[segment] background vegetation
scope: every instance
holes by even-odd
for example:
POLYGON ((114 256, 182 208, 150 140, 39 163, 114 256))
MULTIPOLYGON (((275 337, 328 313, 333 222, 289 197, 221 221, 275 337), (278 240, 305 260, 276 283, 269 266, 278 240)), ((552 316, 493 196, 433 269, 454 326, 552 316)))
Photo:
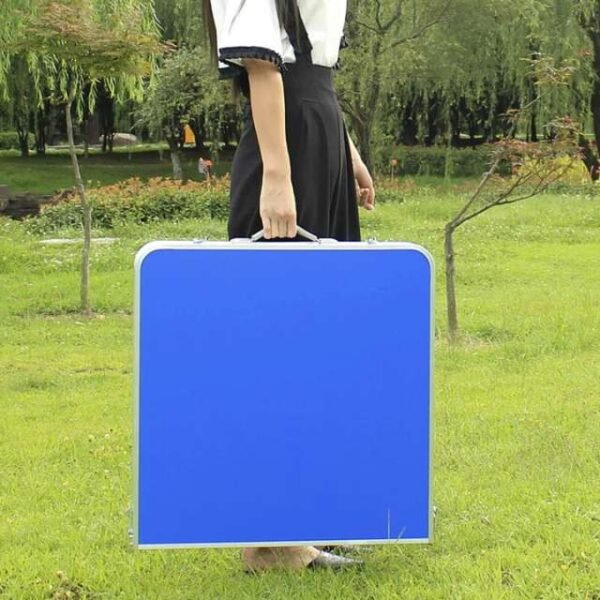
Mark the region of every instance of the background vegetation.
MULTIPOLYGON (((557 86, 516 134, 534 142, 554 135, 547 123, 558 115, 570 115, 590 134, 587 142, 597 142, 600 131, 600 90, 597 77, 600 63, 600 6, 597 0, 519 0, 515 2, 463 0, 350 0, 346 34, 349 46, 341 50, 336 83, 349 126, 368 165, 386 171, 392 158, 401 158, 399 146, 414 145, 465 147, 493 141, 510 132, 509 110, 523 108, 536 94, 536 80, 527 61, 544 58, 559 66, 571 65, 575 74, 568 86, 557 86)), ((218 160, 220 147, 234 147, 240 131, 241 105, 232 99, 229 82, 218 81, 205 39, 198 0, 131 0, 131 10, 137 11, 136 33, 143 40, 156 35, 165 46, 152 62, 150 76, 142 77, 117 72, 82 81, 77 101, 78 140, 83 141, 91 126, 103 134, 102 149, 110 153, 115 131, 133 132, 143 141, 163 141, 175 157, 184 144, 184 125, 194 130, 196 154, 218 160)), ((53 101, 53 91, 64 85, 69 72, 48 49, 34 52, 27 26, 42 9, 61 16, 60 8, 66 0, 4 0, 0 9, 0 129, 12 132, 3 139, 25 156, 31 151, 43 155, 51 144, 66 140, 65 107, 53 101)), ((97 20, 108 14, 111 4, 95 0, 77 0, 82 5, 92 4, 97 20)), ((587 144, 587 168, 597 165, 596 144, 587 144)), ((70 34, 83 35, 73 24, 70 34)), ((175 177, 181 177, 174 162, 175 177)))

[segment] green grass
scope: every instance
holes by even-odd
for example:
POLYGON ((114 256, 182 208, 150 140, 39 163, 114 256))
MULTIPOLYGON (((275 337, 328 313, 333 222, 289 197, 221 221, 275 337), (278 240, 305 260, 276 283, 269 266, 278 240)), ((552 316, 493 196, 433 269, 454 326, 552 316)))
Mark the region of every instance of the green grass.
MULTIPOLYGON (((67 151, 63 150, 42 156, 32 155, 25 159, 12 152, 5 151, 0 154, 0 185, 9 185, 12 193, 22 193, 27 192, 45 194, 49 194, 59 190, 72 188, 74 184, 73 168, 67 151)), ((161 160, 158 150, 136 149, 130 154, 125 148, 119 148, 112 154, 91 153, 87 159, 79 151, 79 159, 82 178, 93 187, 115 183, 134 176, 144 179, 151 177, 172 177, 172 168, 169 151, 165 149, 161 160)), ((197 170, 198 151, 186 148, 183 160, 184 176, 189 179, 201 180, 197 170)), ((216 166, 215 171, 218 176, 230 171, 230 155, 224 152, 221 160, 216 166)))
POLYGON ((120 236, 118 244, 93 248, 92 296, 97 315, 89 320, 77 315, 79 246, 42 246, 17 223, 0 220, 0 516, 0 598, 22 599, 50 597, 98 598, 147 599, 461 599, 600 599, 600 207, 596 201, 575 197, 546 197, 491 212, 461 229, 456 237, 459 313, 465 336, 460 346, 451 349, 445 341, 441 241, 442 225, 461 200, 450 191, 423 187, 400 204, 387 204, 362 220, 366 238, 413 240, 429 248, 437 260, 437 313, 434 501, 438 508, 433 545, 375 548, 362 572, 341 574, 312 572, 267 574, 255 577, 242 574, 238 550, 133 551, 127 539, 132 433, 132 258, 144 242, 157 239, 223 238, 225 223, 205 221, 157 224, 96 233, 120 236))

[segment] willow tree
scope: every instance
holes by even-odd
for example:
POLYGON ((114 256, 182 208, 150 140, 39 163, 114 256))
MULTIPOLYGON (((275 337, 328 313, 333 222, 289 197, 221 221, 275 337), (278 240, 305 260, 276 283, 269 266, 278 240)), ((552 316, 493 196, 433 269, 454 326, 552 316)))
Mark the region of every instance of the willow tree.
POLYGON ((199 0, 154 0, 153 2, 157 18, 160 23, 162 36, 164 40, 168 40, 174 43, 180 48, 185 47, 192 48, 202 44, 204 39, 203 30, 201 3, 199 0))
POLYGON ((338 82, 338 86, 341 105, 348 116, 364 161, 369 167, 373 168, 372 140, 380 133, 377 129, 380 99, 396 77, 397 63, 400 57, 406 58, 415 55, 415 46, 425 44, 430 31, 439 25, 453 0, 353 0, 349 5, 347 24, 349 47, 344 50, 341 58, 342 68, 338 82))
POLYGON ((9 76, 7 80, 8 90, 8 96, 13 99, 7 102, 0 97, 0 112, 6 114, 8 120, 16 130, 20 152, 23 158, 27 158, 29 154, 30 126, 33 116, 37 112, 31 99, 34 91, 34 83, 28 70, 26 62, 22 56, 13 56, 9 62, 9 76))
POLYGON ((506 113, 529 105, 526 115, 519 123, 517 134, 533 142, 552 132, 543 126, 557 115, 568 115, 584 125, 588 122, 593 76, 588 54, 590 44, 579 24, 575 3, 571 0, 522 0, 515 2, 492 0, 482 3, 471 0, 454 0, 445 20, 445 27, 432 31, 429 45, 422 48, 422 61, 405 80, 415 82, 415 87, 427 96, 436 91, 441 107, 441 131, 447 135, 458 125, 455 121, 469 114, 477 114, 478 126, 488 141, 493 141, 507 134, 514 126, 506 113), (530 61, 550 59, 557 64, 566 62, 577 64, 568 84, 547 89, 543 96, 538 98, 537 74, 530 72, 530 61))
POLYGON ((576 0, 573 4, 573 12, 581 29, 589 40, 590 46, 587 53, 581 53, 589 60, 591 89, 589 96, 589 104, 596 146, 595 152, 591 149, 589 144, 584 143, 584 159, 594 180, 600 179, 600 159, 598 153, 600 149, 600 0, 576 0))
POLYGON ((590 67, 590 42, 581 25, 576 2, 586 2, 599 6, 599 0, 522 0, 513 3, 502 0, 451 0, 445 4, 442 0, 365 0, 353 1, 348 15, 349 47, 342 52, 342 69, 337 77, 341 102, 363 151, 375 159, 403 140, 415 143, 458 142, 463 131, 491 142, 507 134, 511 127, 505 111, 527 105, 536 96, 535 83, 528 75, 527 59, 549 56, 558 61, 579 57, 581 66, 568 88, 555 90, 529 113, 520 125, 519 134, 533 141, 545 133, 542 125, 554 114, 570 114, 584 124, 588 119, 592 78, 590 67))
POLYGON ((0 87, 7 97, 9 88, 6 80, 7 66, 14 55, 23 56, 34 80, 37 104, 41 106, 46 97, 65 107, 68 139, 76 189, 81 202, 83 237, 80 296, 82 313, 91 314, 89 295, 89 263, 91 240, 91 207, 87 198, 74 141, 73 111, 77 122, 82 122, 86 109, 93 113, 99 81, 103 83, 119 103, 130 99, 139 102, 143 99, 144 81, 153 77, 156 57, 167 49, 159 40, 158 26, 151 2, 138 0, 2 0, 2 14, 0 20, 0 38, 3 42, 0 57, 0 87))
MULTIPOLYGON (((569 11, 566 0, 522 0, 518 3, 493 0, 483 3, 476 0, 453 0, 446 11, 441 26, 430 29, 424 43, 401 48, 394 61, 395 80, 384 100, 387 108, 382 107, 384 133, 396 141, 409 140, 415 143, 434 143, 442 139, 457 143, 462 131, 491 142, 508 133, 511 125, 505 115, 506 111, 529 103, 535 96, 535 83, 528 75, 527 60, 539 56, 552 56, 559 61, 577 54, 583 40, 564 13, 569 11)), ((537 124, 553 111, 567 112, 566 103, 577 115, 582 111, 576 100, 579 94, 560 90, 556 96, 550 97, 528 115, 529 120, 522 123, 520 132, 534 141, 537 136, 537 124)), ((583 77, 577 84, 584 83, 583 77)))

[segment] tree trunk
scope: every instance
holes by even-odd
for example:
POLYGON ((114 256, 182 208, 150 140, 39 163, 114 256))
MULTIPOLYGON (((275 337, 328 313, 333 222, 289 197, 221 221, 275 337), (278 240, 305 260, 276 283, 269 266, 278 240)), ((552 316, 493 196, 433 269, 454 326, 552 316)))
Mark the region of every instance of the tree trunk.
POLYGON ((27 118, 23 118, 17 117, 15 120, 15 126, 17 133, 21 156, 23 158, 27 158, 29 155, 29 143, 28 145, 29 130, 27 124, 27 118))
POLYGON ((182 161, 182 153, 179 147, 178 140, 176 139, 170 139, 169 141, 170 153, 173 171, 173 179, 182 181, 184 179, 184 175, 182 161))
POLYGON ((88 125, 88 121, 86 118, 83 123, 82 132, 83 132, 84 152, 84 156, 87 160, 89 157, 89 142, 87 133, 88 125))
POLYGON ((453 242, 453 236, 455 229, 453 223, 448 223, 445 228, 445 241, 444 245, 445 257, 446 291, 447 307, 448 329, 448 335, 450 343, 455 343, 458 335, 458 323, 455 284, 455 268, 453 242))
POLYGON ((598 150, 600 147, 600 33, 595 27, 591 26, 586 29, 592 43, 594 51, 594 75, 593 90, 591 98, 591 110, 593 117, 593 122, 595 138, 598 150))
POLYGON ((373 173, 373 167, 372 169, 373 161, 371 147, 371 123, 361 124, 361 125, 357 130, 357 140, 360 153, 362 159, 370 173, 373 173))
POLYGON ((113 146, 115 119, 115 112, 114 99, 110 95, 103 84, 99 89, 99 95, 97 103, 97 110, 100 122, 100 131, 103 137, 102 150, 103 153, 110 152, 111 154, 113 150, 113 146))
POLYGON ((39 109, 35 112, 34 125, 36 149, 36 153, 39 155, 45 155, 46 147, 46 136, 47 116, 45 112, 45 107, 39 109))
POLYGON ((377 38, 371 50, 372 58, 373 70, 370 76, 370 84, 367 95, 364 99, 364 104, 357 109, 361 119, 355 121, 356 131, 358 138, 358 147, 361 157, 367 168, 372 174, 374 173, 373 156, 373 150, 371 145, 372 135, 376 117, 376 112, 375 108, 379 104, 381 77, 379 61, 380 61, 381 40, 377 38))
POLYGON ((597 148, 600 148, 600 74, 597 74, 594 83, 593 87, 593 91, 591 99, 591 109, 593 117, 593 123, 596 145, 597 148))
POLYGON ((582 155, 582 160, 586 167, 592 181, 597 181, 600 177, 600 164, 598 158, 591 148, 588 140, 583 135, 579 135, 579 145, 582 155))
POLYGON ((419 109, 419 100, 414 89, 402 109, 398 117, 399 123, 399 132, 395 139, 397 144, 412 146, 417 145, 418 141, 417 139, 418 129, 417 117, 419 109))
POLYGON ((427 134, 425 138, 425 146, 432 146, 436 143, 439 133, 439 105, 437 92, 432 94, 429 99, 427 107, 427 134))
POLYGON ((537 123, 536 112, 533 108, 532 112, 530 124, 530 138, 531 142, 536 143, 539 141, 538 137, 537 128, 537 123))
POLYGON ((460 139, 461 129, 461 115, 460 104, 453 104, 450 109, 450 145, 453 147, 460 147, 461 143, 461 137, 460 139))
POLYGON ((20 135, 19 133, 19 141, 21 156, 23 158, 28 158, 29 156, 29 152, 28 135, 20 135))
POLYGON ((75 176, 76 186, 79 194, 82 210, 83 243, 81 269, 81 286, 80 284, 81 311, 86 315, 90 315, 91 311, 89 297, 89 275, 90 271, 89 262, 91 242, 91 207, 87 199, 78 161, 74 142, 73 127, 71 112, 74 95, 70 93, 66 108, 66 120, 68 141, 70 154, 75 176))

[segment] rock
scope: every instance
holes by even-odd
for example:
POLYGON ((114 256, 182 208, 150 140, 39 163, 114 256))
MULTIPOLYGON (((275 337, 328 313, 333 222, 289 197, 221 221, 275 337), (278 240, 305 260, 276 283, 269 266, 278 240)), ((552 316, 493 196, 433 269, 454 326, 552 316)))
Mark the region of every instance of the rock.
POLYGON ((35 216, 39 215, 41 202, 50 202, 52 197, 47 195, 40 195, 29 193, 16 195, 9 199, 7 206, 2 211, 2 213, 14 219, 18 220, 30 216, 35 216))
MULTIPOLYGON (((138 139, 135 135, 127 133, 115 133, 113 137, 113 147, 121 146, 125 146, 132 145, 138 143, 138 139)), ((104 136, 100 136, 100 141, 103 141, 104 136)))
POLYGON ((42 204, 55 204, 59 202, 60 198, 53 195, 43 195, 31 193, 27 193, 11 196, 8 186, 0 186, 0 213, 12 218, 19 220, 29 216, 37 216, 40 212, 40 208, 42 204))

